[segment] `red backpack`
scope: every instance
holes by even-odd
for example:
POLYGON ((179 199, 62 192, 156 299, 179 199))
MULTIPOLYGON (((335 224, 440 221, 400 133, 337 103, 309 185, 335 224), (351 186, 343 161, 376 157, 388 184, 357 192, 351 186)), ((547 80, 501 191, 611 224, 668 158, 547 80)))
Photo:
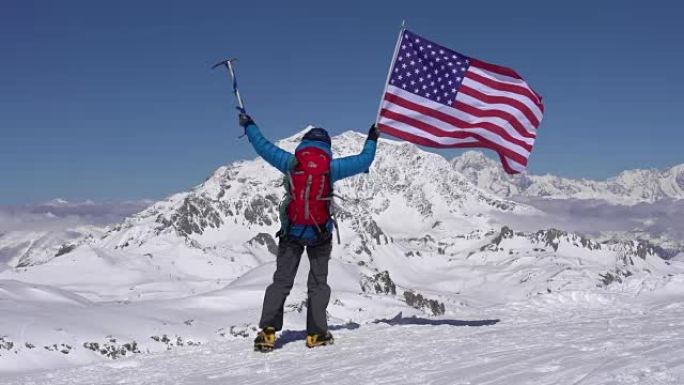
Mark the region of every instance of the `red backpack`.
POLYGON ((296 164, 289 174, 289 190, 290 200, 287 210, 287 216, 290 224, 315 226, 319 232, 326 227, 327 223, 331 218, 332 185, 330 176, 331 162, 332 158, 330 154, 319 148, 312 146, 299 149, 295 152, 296 164))

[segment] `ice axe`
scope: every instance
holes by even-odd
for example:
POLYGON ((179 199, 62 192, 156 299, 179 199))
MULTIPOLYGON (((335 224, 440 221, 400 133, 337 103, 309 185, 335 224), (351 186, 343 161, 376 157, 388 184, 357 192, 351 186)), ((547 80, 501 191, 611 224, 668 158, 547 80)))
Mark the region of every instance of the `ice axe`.
POLYGON ((233 63, 238 60, 235 58, 230 58, 219 62, 212 67, 212 70, 220 66, 224 65, 228 70, 228 72, 232 81, 233 91, 238 103, 238 107, 236 107, 241 113, 246 113, 245 107, 238 88, 236 76, 234 70, 233 63))

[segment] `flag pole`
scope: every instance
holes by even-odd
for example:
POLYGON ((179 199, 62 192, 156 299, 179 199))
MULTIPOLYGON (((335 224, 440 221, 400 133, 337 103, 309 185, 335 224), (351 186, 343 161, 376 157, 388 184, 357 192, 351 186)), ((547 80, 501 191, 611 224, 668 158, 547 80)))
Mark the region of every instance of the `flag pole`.
POLYGON ((397 57, 400 45, 401 40, 404 32, 406 28, 406 20, 402 20, 401 28, 395 45, 394 51, 387 73, 384 90, 383 91, 380 102, 377 112, 375 122, 376 126, 380 118, 380 114, 382 109, 382 106, 389 82, 391 76, 392 66, 395 62, 397 57))

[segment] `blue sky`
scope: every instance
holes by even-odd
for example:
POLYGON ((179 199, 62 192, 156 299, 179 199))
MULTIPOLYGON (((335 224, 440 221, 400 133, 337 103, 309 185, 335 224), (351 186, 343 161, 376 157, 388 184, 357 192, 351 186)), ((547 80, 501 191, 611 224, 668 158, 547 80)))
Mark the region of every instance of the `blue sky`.
MULTIPOLYGON (((291 135, 310 123, 325 127, 335 134, 351 128, 365 132, 375 116, 399 24, 404 17, 413 31, 473 57, 516 68, 544 98, 547 109, 531 161, 530 172, 602 179, 627 168, 662 168, 683 162, 684 131, 677 114, 684 104, 682 68, 684 45, 683 5, 674 1, 584 1, 562 2, 538 1, 439 2, 425 1, 288 1, 185 1, 6 1, 0 5, 0 158, 0 205, 30 202, 55 198, 109 200, 159 198, 202 182, 214 169, 233 160, 256 156, 240 134, 225 72, 209 70, 213 63, 226 56, 239 56, 238 74, 247 107, 266 135, 274 139, 291 135)), ((460 150, 441 152, 450 158, 460 150)))

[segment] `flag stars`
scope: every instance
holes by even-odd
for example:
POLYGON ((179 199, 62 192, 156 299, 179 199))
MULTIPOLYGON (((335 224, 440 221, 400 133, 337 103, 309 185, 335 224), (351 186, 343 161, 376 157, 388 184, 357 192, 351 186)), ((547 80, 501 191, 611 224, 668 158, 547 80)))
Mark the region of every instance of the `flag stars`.
POLYGON ((405 33, 399 47, 399 51, 395 61, 389 84, 438 103, 450 105, 456 102, 456 96, 469 62, 467 58, 439 45, 418 38, 411 33, 405 33))

